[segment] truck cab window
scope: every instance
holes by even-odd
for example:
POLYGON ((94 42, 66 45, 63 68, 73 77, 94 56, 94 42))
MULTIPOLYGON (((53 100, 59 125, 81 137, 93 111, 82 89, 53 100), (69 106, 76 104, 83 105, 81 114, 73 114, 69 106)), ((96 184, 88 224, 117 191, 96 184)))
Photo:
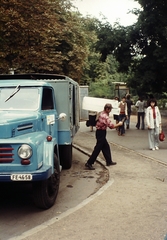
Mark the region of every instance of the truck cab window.
POLYGON ((52 89, 48 88, 43 88, 42 104, 42 110, 47 110, 54 109, 53 98, 52 89))

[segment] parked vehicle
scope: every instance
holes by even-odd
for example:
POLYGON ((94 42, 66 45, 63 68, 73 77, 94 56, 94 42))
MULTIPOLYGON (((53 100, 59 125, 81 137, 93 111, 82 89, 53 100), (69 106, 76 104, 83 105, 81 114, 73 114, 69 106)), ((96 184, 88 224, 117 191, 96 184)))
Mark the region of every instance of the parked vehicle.
POLYGON ((79 85, 74 81, 66 76, 43 74, 22 74, 18 75, 0 75, 0 182, 19 181, 28 181, 32 183, 33 195, 34 201, 37 206, 44 209, 50 208, 55 202, 58 193, 61 167, 67 169, 71 167, 72 163, 72 142, 76 132, 79 128, 79 85))

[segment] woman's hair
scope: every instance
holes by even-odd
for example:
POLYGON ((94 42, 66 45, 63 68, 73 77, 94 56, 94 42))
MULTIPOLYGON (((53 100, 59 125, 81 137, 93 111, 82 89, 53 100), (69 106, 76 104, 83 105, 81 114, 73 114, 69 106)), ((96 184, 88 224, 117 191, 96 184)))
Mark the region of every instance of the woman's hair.
POLYGON ((149 107, 151 104, 151 102, 154 102, 156 107, 157 105, 157 100, 153 98, 149 100, 149 107))

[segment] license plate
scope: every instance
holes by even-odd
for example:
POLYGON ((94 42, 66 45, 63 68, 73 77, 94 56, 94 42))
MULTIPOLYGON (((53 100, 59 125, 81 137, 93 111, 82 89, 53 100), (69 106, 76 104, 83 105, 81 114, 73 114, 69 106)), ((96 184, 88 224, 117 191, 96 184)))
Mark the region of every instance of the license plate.
POLYGON ((11 180, 14 181, 31 181, 32 179, 32 175, 30 174, 12 174, 11 176, 11 180))

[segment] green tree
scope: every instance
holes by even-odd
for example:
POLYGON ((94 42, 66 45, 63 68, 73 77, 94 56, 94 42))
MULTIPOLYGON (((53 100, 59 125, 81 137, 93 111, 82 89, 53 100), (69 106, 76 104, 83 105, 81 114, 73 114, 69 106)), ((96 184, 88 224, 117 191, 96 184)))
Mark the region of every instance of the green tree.
POLYGON ((119 73, 120 64, 116 60, 113 54, 112 54, 114 47, 111 48, 110 41, 111 41, 115 44, 113 39, 105 37, 105 33, 111 36, 108 30, 112 29, 108 22, 102 23, 97 19, 89 17, 83 18, 84 33, 85 32, 87 36, 86 40, 88 48, 88 57, 86 58, 85 65, 83 69, 83 75, 81 79, 81 84, 89 84, 89 95, 97 97, 103 97, 110 98, 114 97, 114 86, 113 81, 126 81, 128 75, 124 73, 119 73))
MULTIPOLYGON (((51 56, 56 54, 56 57, 60 59, 60 63, 62 61, 61 52, 54 52, 54 45, 58 45, 58 38, 56 38, 55 25, 56 21, 57 29, 61 28, 60 27, 53 10, 51 6, 52 4, 46 0, 31 0, 27 1, 21 0, 13 0, 7 1, 3 0, 1 1, 0 10, 0 66, 1 72, 8 72, 8 68, 15 68, 19 71, 32 71, 37 69, 41 71, 45 69, 48 71, 52 68, 51 64, 53 63, 50 57, 48 59, 48 51, 51 56)), ((54 66, 55 70, 58 70, 58 66, 54 66)))
POLYGON ((156 93, 160 94, 162 91, 166 91, 167 87, 167 25, 167 20, 166 16, 167 2, 166 0, 159 1, 153 0, 138 0, 142 7, 142 9, 139 13, 138 21, 133 27, 133 29, 130 34, 130 38, 133 43, 133 48, 136 53, 136 56, 133 60, 132 65, 134 76, 129 80, 129 84, 134 88, 136 88, 138 94, 141 94, 143 92, 149 92, 156 93))
POLYGON ((72 5, 70 1, 66 0, 56 0, 52 1, 44 0, 31 0, 27 1, 23 0, 9 0, 11 1, 2 0, 0 7, 0 73, 7 73, 10 68, 15 68, 17 73, 24 72, 37 72, 65 74, 79 81, 82 74, 82 70, 88 53, 86 42, 86 35, 85 35, 80 15, 72 11, 72 5))
POLYGON ((97 72, 97 78, 95 78, 95 81, 91 81, 90 83, 89 90, 89 94, 92 96, 96 97, 100 97, 109 98, 109 99, 114 98, 115 92, 115 86, 114 82, 126 82, 128 77, 129 76, 125 73, 119 73, 118 71, 119 67, 119 63, 116 61, 115 57, 111 54, 112 55, 108 55, 106 60, 105 62, 101 62, 100 60, 99 67, 100 65, 99 72, 97 72))
POLYGON ((58 48, 61 52, 63 56, 63 60, 62 67, 63 73, 71 77, 80 83, 82 83, 83 70, 86 64, 87 58, 89 54, 89 49, 88 40, 90 33, 88 34, 85 28, 83 19, 79 13, 73 12, 69 10, 65 10, 64 14, 63 15, 63 23, 62 27, 63 31, 63 35, 61 39, 60 38, 60 43, 61 43, 58 48))
POLYGON ((131 62, 132 54, 131 56, 132 44, 129 36, 130 30, 131 32, 131 27, 124 27, 119 25, 119 23, 115 23, 113 27, 112 27, 110 23, 106 22, 99 22, 98 26, 96 30, 98 40, 96 46, 96 51, 101 53, 101 60, 104 62, 109 54, 113 54, 116 58, 119 63, 119 67, 118 71, 123 72, 127 72, 129 68, 129 66, 131 62))
POLYGON ((100 22, 99 20, 96 30, 97 35, 98 39, 96 46, 96 51, 100 52, 101 54, 101 60, 104 61, 105 61, 108 55, 112 53, 115 48, 115 37, 114 30, 111 25, 111 24, 106 21, 107 22, 100 22))
POLYGON ((95 51, 95 48, 97 40, 96 27, 98 20, 98 19, 87 16, 88 17, 82 17, 82 23, 83 31, 85 35, 86 44, 87 48, 87 55, 85 59, 84 58, 85 63, 83 67, 83 71, 81 79, 81 84, 89 84, 92 82, 96 81, 96 79, 98 76, 99 68, 99 64, 101 56, 101 54, 100 53, 95 51))

